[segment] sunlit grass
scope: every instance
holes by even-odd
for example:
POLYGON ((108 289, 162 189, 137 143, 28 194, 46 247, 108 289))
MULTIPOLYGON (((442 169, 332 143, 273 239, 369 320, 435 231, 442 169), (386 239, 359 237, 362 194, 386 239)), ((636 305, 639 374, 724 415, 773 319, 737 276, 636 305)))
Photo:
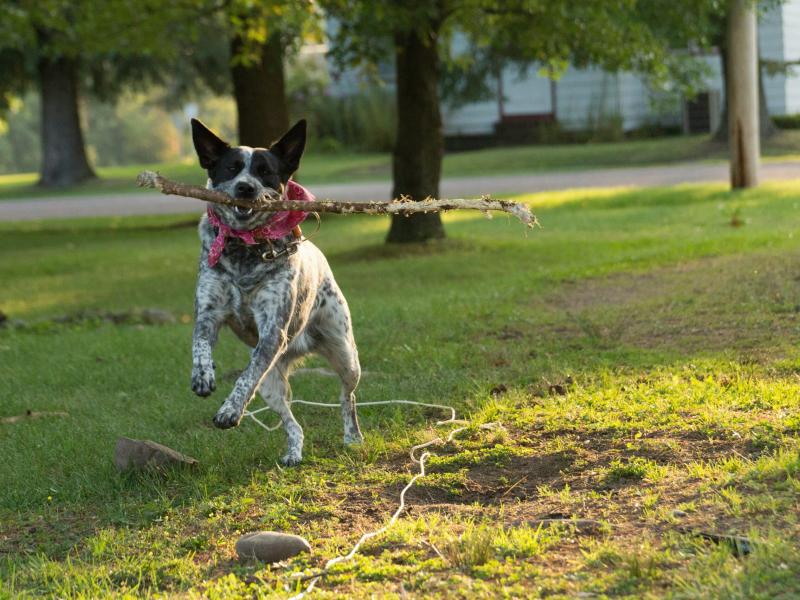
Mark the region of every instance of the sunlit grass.
MULTIPOLYGON (((387 247, 382 243, 388 220, 368 217, 326 217, 316 241, 325 252, 350 303, 364 372, 359 400, 408 399, 450 404, 474 423, 450 444, 432 447, 429 474, 407 497, 412 509, 388 535, 370 541, 359 556, 320 582, 320 595, 436 597, 757 597, 798 596, 800 372, 800 241, 795 236, 800 184, 791 181, 733 195, 715 184, 656 189, 586 190, 524 196, 543 223, 531 232, 512 220, 462 213, 445 216, 449 239, 431 244, 387 247), (740 558, 691 532, 745 535, 755 541, 752 556, 740 558), (569 518, 561 527, 540 527, 542 518, 569 518), (739 207, 745 225, 730 227, 732 207, 739 207), (594 521, 593 532, 580 531, 571 519, 594 521), (490 421, 502 424, 489 432, 476 426, 490 421)), ((284 597, 291 572, 311 572, 386 520, 411 472, 408 447, 441 434, 439 411, 394 405, 360 408, 366 442, 359 448, 342 447, 340 419, 324 409, 297 405, 294 410, 306 433, 305 463, 295 470, 275 466, 285 441, 280 431, 269 436, 249 422, 223 433, 209 421, 248 358, 248 349, 225 332, 215 352, 219 389, 211 399, 196 399, 188 389, 192 303, 198 247, 195 225, 183 217, 136 217, 0 225, 0 311, 23 324, 0 328, 0 418, 35 411, 63 411, 69 414, 0 425, 0 597, 284 597), (162 442, 200 459, 199 469, 120 475, 110 461, 115 440, 122 435, 162 442), (315 552, 292 559, 287 569, 236 561, 233 546, 240 533, 263 528, 305 535, 315 552), (114 324, 91 315, 151 307, 167 310, 175 322, 114 324)), ((334 379, 302 372, 292 379, 294 398, 333 402, 339 393, 334 379)))

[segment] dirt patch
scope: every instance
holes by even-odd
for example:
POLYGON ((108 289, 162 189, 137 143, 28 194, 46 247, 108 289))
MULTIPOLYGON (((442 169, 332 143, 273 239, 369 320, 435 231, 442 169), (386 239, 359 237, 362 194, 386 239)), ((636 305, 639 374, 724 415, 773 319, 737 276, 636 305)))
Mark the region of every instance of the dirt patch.
POLYGON ((64 557, 74 545, 97 529, 99 522, 95 515, 65 510, 53 510, 45 515, 17 515, 13 518, 0 520, 0 558, 4 555, 37 554, 46 553, 49 557, 58 558, 64 557))
POLYGON ((185 323, 191 322, 190 316, 185 314, 178 317, 169 311, 158 308, 136 308, 131 310, 117 311, 84 310, 55 317, 28 322, 20 319, 11 319, 0 323, 0 329, 6 327, 20 330, 45 332, 62 327, 92 327, 106 324, 117 325, 153 326, 170 325, 178 322, 185 323))
MULTIPOLYGON (((658 540, 669 534, 679 533, 679 527, 724 533, 744 533, 761 517, 733 518, 718 507, 708 508, 706 501, 716 491, 681 467, 697 461, 711 461, 748 454, 747 442, 738 439, 716 440, 686 432, 660 431, 650 432, 636 441, 635 448, 615 431, 580 432, 575 430, 542 431, 532 425, 509 429, 505 444, 516 443, 523 452, 499 463, 492 460, 481 461, 468 467, 461 484, 437 486, 423 480, 408 493, 406 516, 413 518, 433 513, 452 521, 456 536, 461 523, 467 520, 492 522, 508 527, 544 519, 586 519, 600 522, 603 526, 584 531, 574 530, 547 554, 548 571, 568 572, 581 558, 582 539, 589 537, 610 538, 623 547, 637 548, 643 539, 658 540), (672 468, 661 480, 633 476, 609 481, 606 473, 612 461, 639 460, 672 468), (680 506, 698 506, 676 519, 665 518, 680 506), (555 442, 567 444, 567 448, 553 451, 555 442)), ((339 522, 359 534, 379 527, 397 507, 399 493, 405 481, 396 484, 352 490, 337 511, 339 522)), ((406 459, 399 458, 386 466, 389 471, 397 471, 403 463, 410 476, 413 469, 406 459)), ((435 449, 438 456, 455 456, 465 448, 449 446, 435 449)), ((441 475, 443 470, 429 466, 430 475, 441 475)), ((763 519, 774 519, 767 509, 763 519)))
MULTIPOLYGON (((519 441, 519 447, 525 451, 525 455, 510 457, 501 463, 485 460, 466 469, 466 482, 454 494, 452 489, 437 489, 426 485, 411 490, 407 497, 413 502, 442 504, 500 504, 513 501, 536 502, 543 496, 542 489, 557 490, 568 488, 575 491, 605 491, 643 485, 641 478, 632 478, 610 483, 603 479, 602 474, 612 461, 639 458, 664 466, 683 466, 699 460, 711 461, 735 455, 742 456, 748 451, 747 442, 740 440, 714 440, 680 432, 658 432, 639 439, 634 447, 614 431, 597 431, 577 436, 575 431, 527 431, 511 429, 509 433, 510 437, 519 441), (555 440, 567 440, 569 448, 555 451, 551 449, 555 440)), ((385 490, 382 497, 389 501, 398 494, 402 486, 398 485, 385 490)), ((437 468, 430 467, 429 472, 437 474, 437 468)), ((436 452, 441 456, 449 454, 445 451, 436 452)))
POLYGON ((48 417, 68 417, 69 413, 62 411, 33 411, 29 409, 24 413, 17 415, 0 418, 0 423, 5 424, 16 423, 23 421, 48 417))
POLYGON ((590 337, 609 344, 655 349, 669 348, 690 351, 736 350, 759 356, 775 349, 779 341, 794 344, 800 342, 800 252, 778 254, 755 254, 704 258, 643 273, 628 273, 564 284, 557 292, 545 298, 546 307, 566 317, 565 321, 554 325, 552 333, 560 337, 590 337))
MULTIPOLYGON (((548 577, 566 577, 578 570, 586 569, 584 552, 590 543, 606 540, 618 548, 636 551, 646 541, 656 548, 681 528, 742 535, 753 524, 752 520, 732 519, 720 510, 699 509, 676 520, 655 517, 653 508, 647 504, 647 497, 658 497, 657 507, 667 514, 680 506, 698 504, 710 493, 704 483, 685 474, 660 482, 633 479, 608 485, 603 483, 601 471, 615 458, 642 454, 672 465, 685 464, 700 456, 708 458, 729 456, 741 449, 741 441, 712 442, 702 439, 688 439, 666 432, 653 433, 651 442, 664 440, 672 451, 662 450, 655 454, 630 450, 614 431, 603 431, 576 439, 574 447, 557 451, 547 450, 557 437, 576 436, 574 431, 541 431, 532 426, 509 431, 509 437, 534 452, 530 455, 514 457, 500 465, 487 461, 470 466, 458 494, 448 485, 440 487, 422 481, 407 494, 407 510, 402 517, 413 519, 436 515, 453 540, 465 532, 468 522, 487 523, 493 528, 513 528, 547 519, 581 519, 595 526, 582 529, 563 524, 563 536, 543 555, 521 560, 536 565, 546 565, 548 577)), ((380 528, 397 507, 399 493, 407 479, 402 482, 352 489, 334 511, 338 529, 350 531, 353 543, 362 533, 380 528)), ((397 565, 404 565, 409 558, 402 552, 411 552, 416 560, 435 559, 441 553, 430 545, 430 535, 423 532, 404 543, 385 535, 363 549, 362 554, 376 556, 396 555, 397 565)), ((387 470, 399 471, 401 460, 410 477, 413 468, 403 456, 387 465, 387 470)), ((327 581, 325 588, 330 591, 346 592, 352 584, 327 581)), ((464 448, 445 447, 435 449, 438 456, 455 454, 464 448)), ((310 557, 311 564, 320 568, 328 556, 310 557)), ((431 475, 441 474, 440 470, 429 468, 431 475)), ((350 549, 346 543, 341 553, 350 549)))

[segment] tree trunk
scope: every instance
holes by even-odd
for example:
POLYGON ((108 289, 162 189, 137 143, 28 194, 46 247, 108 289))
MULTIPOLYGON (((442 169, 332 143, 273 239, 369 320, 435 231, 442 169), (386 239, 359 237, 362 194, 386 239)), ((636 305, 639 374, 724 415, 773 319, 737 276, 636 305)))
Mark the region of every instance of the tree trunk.
MULTIPOLYGON (((727 99, 729 94, 727 87, 727 51, 720 45, 721 72, 723 84, 724 94, 720 116, 719 126, 713 136, 714 141, 723 143, 727 143, 728 139, 728 103, 727 99)), ((759 106, 759 131, 760 139, 764 140, 775 134, 777 130, 769 114, 768 106, 765 92, 763 71, 759 65, 758 70, 759 106)))
MULTIPOLYGON (((444 144, 438 90, 439 65, 436 30, 432 27, 433 33, 426 39, 421 38, 417 31, 398 33, 395 37, 397 110, 398 114, 396 143, 393 155, 393 197, 408 196, 415 200, 438 196, 444 144)), ((439 212, 409 216, 393 216, 386 242, 393 243, 417 242, 446 237, 439 212)))
POLYGON ((756 18, 754 7, 746 0, 730 0, 730 8, 727 33, 728 63, 728 86, 730 93, 728 100, 729 144, 731 173, 731 184, 733 188, 748 188, 758 185, 758 169, 760 150, 759 129, 758 68, 758 54, 756 42, 756 18))
POLYGON ((257 147, 267 147, 282 136, 289 128, 289 114, 285 91, 284 60, 283 46, 279 35, 275 32, 261 48, 259 60, 248 64, 241 64, 238 59, 241 53, 242 41, 238 36, 233 38, 231 45, 232 64, 231 72, 238 117, 239 144, 257 147))
POLYGON ((78 103, 77 63, 74 59, 63 57, 52 59, 42 58, 38 64, 38 68, 41 102, 41 139, 42 155, 39 185, 49 187, 73 185, 96 176, 87 160, 81 127, 78 103))

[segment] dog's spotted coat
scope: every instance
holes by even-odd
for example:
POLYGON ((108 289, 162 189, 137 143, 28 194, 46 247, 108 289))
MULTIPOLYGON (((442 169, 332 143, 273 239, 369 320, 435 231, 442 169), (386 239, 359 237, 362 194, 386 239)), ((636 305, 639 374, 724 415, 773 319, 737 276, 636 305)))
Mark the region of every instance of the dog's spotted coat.
MULTIPOLYGON (((322 252, 308 240, 300 244, 297 253, 269 261, 262 260, 263 246, 248 246, 235 238, 228 241, 218 263, 212 268, 208 263, 208 253, 217 234, 205 215, 199 225, 201 248, 195 303, 195 323, 192 348, 193 362, 191 385, 196 394, 208 397, 215 389, 215 369, 212 353, 220 328, 227 324, 240 339, 253 348, 250 361, 214 417, 214 425, 224 429, 238 425, 248 404, 257 391, 280 417, 287 436, 287 451, 281 460, 284 465, 297 465, 302 459, 303 431, 292 413, 290 405, 291 391, 288 379, 293 362, 310 353, 318 353, 327 359, 340 378, 342 385, 340 399, 346 445, 362 441, 357 418, 354 393, 360 377, 360 367, 348 305, 322 252)), ((209 188, 223 191, 235 197, 252 198, 267 193, 279 193, 296 170, 305 145, 306 128, 302 120, 269 149, 229 146, 198 121, 192 120, 193 138, 201 166, 209 172, 209 188)), ((213 207, 221 220, 235 229, 251 229, 264 225, 273 215, 268 212, 254 212, 218 205, 213 207)), ((271 242, 279 250, 293 239, 288 237, 271 242)))

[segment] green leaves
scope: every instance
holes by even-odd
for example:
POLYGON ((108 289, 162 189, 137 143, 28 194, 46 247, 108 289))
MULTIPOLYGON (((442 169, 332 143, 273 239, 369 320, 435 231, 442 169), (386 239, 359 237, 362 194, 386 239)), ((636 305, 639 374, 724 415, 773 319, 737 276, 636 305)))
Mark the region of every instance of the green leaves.
POLYGON ((340 0, 322 0, 322 7, 338 21, 332 33, 332 54, 341 67, 377 63, 391 55, 393 36, 408 30, 422 32, 435 44, 438 40, 450 42, 455 32, 467 37, 467 55, 452 55, 447 48, 440 48, 448 66, 444 69, 445 84, 457 76, 465 77, 464 93, 470 98, 478 98, 482 91, 472 76, 488 74, 487 64, 503 62, 527 66, 535 63, 557 76, 570 64, 580 67, 597 66, 611 71, 626 70, 646 74, 655 86, 669 82, 689 88, 702 74, 692 54, 684 50, 709 47, 718 22, 728 5, 722 0, 506 0, 442 0, 435 2, 340 0))

